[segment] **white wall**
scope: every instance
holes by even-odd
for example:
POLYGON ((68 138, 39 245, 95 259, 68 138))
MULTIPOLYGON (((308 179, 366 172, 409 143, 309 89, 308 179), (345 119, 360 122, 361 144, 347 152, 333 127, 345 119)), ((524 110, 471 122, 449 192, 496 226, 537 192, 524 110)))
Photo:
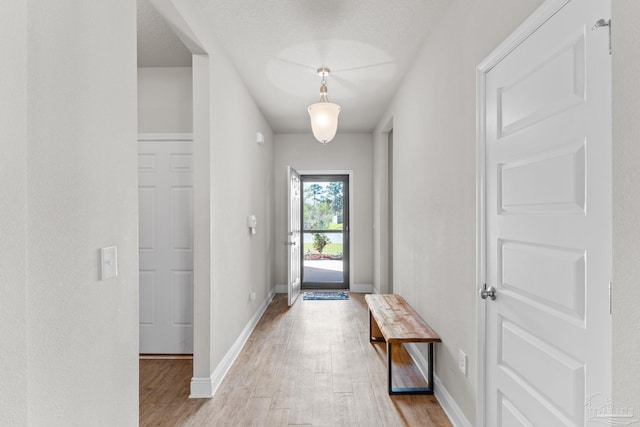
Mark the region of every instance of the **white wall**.
POLYGON ((638 307, 640 300, 640 227, 637 222, 640 217, 640 198, 638 190, 640 183, 640 123, 637 118, 640 111, 640 86, 637 81, 640 74, 640 26, 640 3, 635 0, 614 0, 612 14, 613 28, 613 162, 613 299, 612 303, 613 321, 613 399, 623 406, 634 409, 634 415, 640 415, 640 364, 638 360, 640 353, 640 311, 638 307))
MULTIPOLYGON (((436 374, 471 423, 475 425, 477 387, 476 312, 476 231, 475 227, 476 173, 475 67, 534 10, 541 4, 542 0, 481 0, 475 1, 453 0, 433 30, 430 38, 416 57, 386 115, 382 118, 375 134, 376 154, 385 155, 381 146, 386 144, 388 124, 393 118, 394 148, 394 292, 400 293, 441 336, 443 343, 436 346, 436 374), (468 377, 463 376, 457 369, 458 349, 468 354, 468 377)), ((374 191, 385 191, 382 185, 374 191)))
MULTIPOLYGON (((194 120, 193 127, 194 149, 194 197, 193 201, 194 215, 194 309, 194 347, 193 374, 194 378, 206 379, 211 376, 213 368, 211 364, 211 259, 211 212, 210 133, 209 90, 210 86, 209 57, 205 55, 192 55, 193 81, 196 89, 193 93, 193 106, 194 120)), ((211 391, 205 390, 205 395, 211 391)), ((196 391, 192 389, 192 394, 196 391)))
POLYGON ((193 129, 192 84, 192 67, 140 67, 138 71, 138 133, 191 133, 193 129))
POLYGON ((0 81, 0 127, 0 203, 0 234, 2 241, 0 245, 0 317, 0 340, 3 344, 0 353, 0 423, 13 426, 26 425, 27 421, 27 308, 27 265, 25 257, 26 245, 26 216, 27 202, 26 195, 27 149, 26 107, 27 103, 27 3, 22 0, 4 2, 0 10, 0 73, 3 77, 0 81))
POLYGON ((29 1, 28 85, 28 175, 27 188, 28 210, 28 322, 27 381, 29 393, 28 413, 30 425, 136 425, 138 414, 138 313, 136 111, 136 4, 117 5, 96 0, 81 2, 51 2, 29 1), (108 281, 99 281, 98 250, 109 245, 118 245, 119 277, 108 281))
POLYGON ((274 141, 273 132, 226 57, 214 44, 207 44, 210 61, 210 119, 211 227, 211 356, 212 366, 217 366, 274 286, 273 279, 273 248, 274 204, 273 181, 274 141), (250 236, 245 217, 252 214, 257 215, 257 233, 250 236), (262 147, 256 144, 256 134, 259 130, 264 136, 265 142, 262 147), (249 294, 253 290, 257 295, 256 301, 249 301, 249 294))
POLYGON ((138 314, 136 150, 136 4, 125 6, 91 0, 80 3, 35 1, 4 3, 0 15, 3 80, 0 84, 3 156, 0 162, 0 203, 2 244, 0 282, 3 288, 0 314, 3 348, 1 357, 0 418, 3 425, 65 426, 76 425, 136 425, 138 421, 138 314), (119 246, 119 278, 99 282, 98 249, 110 245, 119 246))
POLYGON ((339 132, 331 143, 324 145, 316 141, 312 134, 284 134, 276 135, 275 174, 275 215, 276 219, 275 230, 275 258, 276 284, 287 285, 287 249, 282 243, 287 240, 287 171, 285 167, 289 165, 298 170, 352 170, 351 195, 351 257, 353 261, 353 269, 350 280, 352 285, 373 285, 373 202, 372 163, 373 147, 371 134, 343 134, 339 132))
POLYGON ((238 338, 273 290, 273 241, 272 232, 274 224, 273 163, 274 147, 273 132, 212 32, 209 24, 186 3, 175 4, 163 0, 155 3, 178 31, 184 43, 196 54, 193 59, 193 126, 196 160, 194 172, 195 233, 194 282, 194 379, 199 381, 214 374, 238 338), (258 221, 257 234, 249 235, 245 217, 255 214, 258 221), (264 135, 265 143, 262 147, 256 144, 256 131, 264 135), (251 291, 257 293, 254 301, 248 300, 251 291), (206 195, 199 189, 208 189, 206 195))

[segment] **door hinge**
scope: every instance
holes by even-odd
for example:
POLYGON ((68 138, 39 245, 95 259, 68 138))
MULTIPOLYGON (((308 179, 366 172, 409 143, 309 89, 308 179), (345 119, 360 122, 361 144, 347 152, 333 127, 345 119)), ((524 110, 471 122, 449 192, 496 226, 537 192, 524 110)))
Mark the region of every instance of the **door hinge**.
POLYGON ((594 30, 603 27, 608 27, 609 43, 609 53, 611 56, 612 52, 612 41, 611 32, 612 24, 611 19, 607 20, 603 19, 599 19, 594 25, 591 30, 594 30))

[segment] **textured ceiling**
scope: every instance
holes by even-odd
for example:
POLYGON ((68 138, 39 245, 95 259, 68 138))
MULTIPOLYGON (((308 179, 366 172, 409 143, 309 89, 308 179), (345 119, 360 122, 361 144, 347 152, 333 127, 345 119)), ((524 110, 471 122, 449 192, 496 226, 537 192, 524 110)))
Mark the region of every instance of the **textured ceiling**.
MULTIPOLYGON (((329 100, 342 106, 338 132, 371 132, 386 109, 400 81, 447 1, 440 0, 189 0, 189 5, 204 19, 229 56, 275 132, 279 133, 310 132, 306 107, 319 99, 320 80, 316 73, 318 67, 325 66, 333 70, 328 79, 329 100)), ((185 48, 146 0, 138 0, 138 30, 139 66, 177 66, 191 64, 185 48)))

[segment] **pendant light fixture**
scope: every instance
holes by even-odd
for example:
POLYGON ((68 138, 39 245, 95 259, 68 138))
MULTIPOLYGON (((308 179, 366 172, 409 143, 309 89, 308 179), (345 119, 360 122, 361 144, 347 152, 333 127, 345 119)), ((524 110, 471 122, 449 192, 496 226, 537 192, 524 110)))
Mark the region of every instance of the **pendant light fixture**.
POLYGON ((327 96, 326 78, 330 72, 329 68, 322 67, 317 70, 318 75, 322 77, 320 91, 320 101, 309 106, 308 110, 311 121, 311 125, 314 136, 321 144, 326 144, 332 140, 336 134, 338 122, 338 117, 341 109, 339 105, 329 102, 327 96))

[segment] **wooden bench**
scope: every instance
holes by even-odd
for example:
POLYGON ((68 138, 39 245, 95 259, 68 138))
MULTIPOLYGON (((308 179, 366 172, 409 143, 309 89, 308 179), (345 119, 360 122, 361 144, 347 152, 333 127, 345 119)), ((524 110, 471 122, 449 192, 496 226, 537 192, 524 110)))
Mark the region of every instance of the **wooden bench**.
POLYGON ((399 394, 434 394, 433 374, 434 343, 441 342, 440 338, 419 316, 400 295, 390 294, 369 294, 364 297, 369 308, 370 342, 386 342, 388 367, 388 391, 390 395, 399 394), (392 349, 394 344, 412 343, 419 342, 429 343, 428 358, 428 387, 412 387, 394 388, 392 381, 392 349))

